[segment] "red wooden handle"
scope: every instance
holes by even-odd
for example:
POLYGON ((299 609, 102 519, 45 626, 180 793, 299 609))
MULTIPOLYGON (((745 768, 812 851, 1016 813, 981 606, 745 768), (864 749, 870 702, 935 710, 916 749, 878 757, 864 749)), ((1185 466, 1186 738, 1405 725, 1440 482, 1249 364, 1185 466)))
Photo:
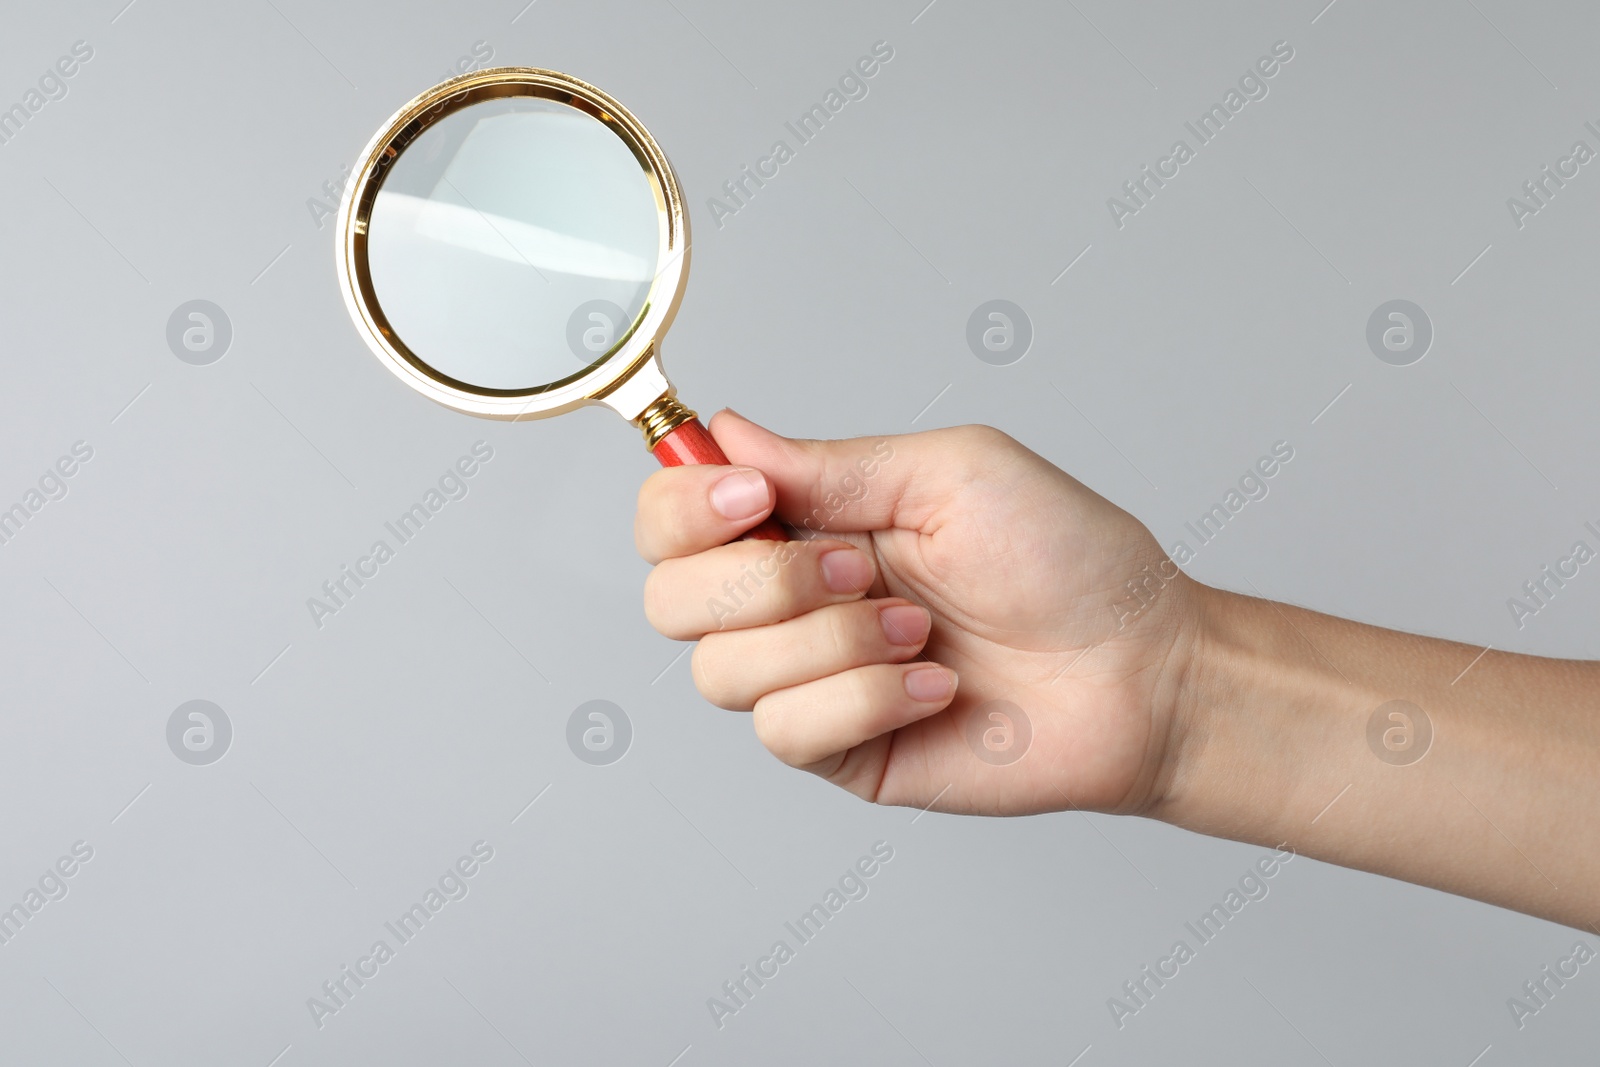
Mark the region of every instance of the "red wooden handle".
MULTIPOLYGON (((727 465, 729 460, 707 430, 698 419, 691 419, 680 424, 657 443, 652 452, 664 467, 703 464, 727 465)), ((747 532, 739 539, 756 539, 776 541, 789 541, 789 535, 775 518, 770 517, 747 532)))

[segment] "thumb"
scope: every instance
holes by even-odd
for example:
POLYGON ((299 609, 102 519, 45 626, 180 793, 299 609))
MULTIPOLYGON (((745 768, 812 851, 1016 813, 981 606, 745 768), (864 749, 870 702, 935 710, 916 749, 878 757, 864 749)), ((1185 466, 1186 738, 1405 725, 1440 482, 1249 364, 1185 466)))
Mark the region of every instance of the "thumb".
POLYGON ((794 528, 816 532, 858 532, 895 528, 923 531, 932 529, 937 512, 966 480, 963 472, 971 467, 971 449, 961 449, 955 441, 967 428, 901 435, 832 440, 793 439, 781 436, 725 408, 712 418, 708 427, 733 464, 752 466, 766 474, 777 490, 776 512, 794 528))

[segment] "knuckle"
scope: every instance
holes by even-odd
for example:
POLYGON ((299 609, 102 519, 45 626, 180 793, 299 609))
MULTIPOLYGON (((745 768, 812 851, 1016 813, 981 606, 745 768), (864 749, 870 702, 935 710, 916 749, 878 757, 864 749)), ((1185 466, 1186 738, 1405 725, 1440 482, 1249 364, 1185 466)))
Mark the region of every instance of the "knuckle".
POLYGON ((665 471, 656 471, 641 484, 637 497, 635 526, 637 539, 642 555, 656 548, 664 528, 671 518, 673 510, 665 505, 669 493, 663 478, 665 471))
POLYGON ((801 757, 792 728, 792 721, 783 713, 781 703, 769 697, 756 701, 753 711, 753 723, 758 739, 777 759, 790 766, 798 767, 801 763, 801 757))
POLYGON ((636 511, 633 524, 633 536, 636 553, 649 564, 657 561, 650 551, 650 547, 647 537, 644 515, 642 511, 636 511))
POLYGON ((732 587, 744 603, 757 603, 762 616, 775 620, 787 619, 797 612, 805 601, 805 592, 801 578, 792 567, 786 566, 788 557, 782 546, 774 549, 764 542, 748 541, 736 543, 740 564, 732 587))
POLYGON ((644 612, 647 620, 654 629, 664 634, 664 620, 661 614, 661 602, 659 568, 651 570, 643 583, 642 598, 644 612))
POLYGON ((686 640, 696 636, 687 630, 678 620, 678 613, 672 608, 679 598, 671 587, 671 574, 665 563, 656 567, 647 575, 643 588, 643 604, 646 617, 651 626, 664 636, 676 640, 686 640))
POLYGON ((1008 434, 992 426, 981 424, 967 424, 949 429, 953 442, 964 451, 985 451, 1008 448, 1015 445, 1014 439, 1008 434))
POLYGON ((656 485, 657 475, 653 474, 641 484, 637 495, 634 522, 634 536, 636 551, 648 562, 657 562, 657 558, 654 554, 654 528, 658 520, 654 503, 657 492, 656 485))
POLYGON ((657 548, 663 555, 676 556, 694 548, 691 525, 683 507, 665 508, 655 522, 656 530, 657 548))
MULTIPOLYGON (((832 652, 832 662, 842 664, 853 660, 856 654, 862 618, 862 612, 853 603, 850 610, 824 612, 824 631, 832 652)), ((872 611, 871 605, 860 602, 867 610, 872 611)))
POLYGON ((675 467, 654 472, 641 484, 637 500, 635 524, 635 542, 640 554, 648 561, 657 562, 661 559, 677 555, 693 544, 695 526, 690 520, 691 511, 682 500, 683 488, 675 477, 681 472, 675 467))
POLYGON ((700 640, 691 655, 691 673, 698 690, 707 701, 726 710, 748 710, 749 705, 744 696, 728 677, 726 667, 731 658, 722 634, 710 633, 700 640))
POLYGON ((843 698, 843 705, 850 710, 852 714, 861 715, 871 712, 879 703, 880 687, 875 683, 878 676, 877 672, 871 669, 858 669, 846 673, 846 691, 843 698))
POLYGON ((697 689, 705 699, 714 704, 720 706, 719 695, 715 674, 711 669, 709 661, 713 657, 712 638, 716 635, 709 635, 698 642, 691 653, 690 668, 692 678, 697 689))

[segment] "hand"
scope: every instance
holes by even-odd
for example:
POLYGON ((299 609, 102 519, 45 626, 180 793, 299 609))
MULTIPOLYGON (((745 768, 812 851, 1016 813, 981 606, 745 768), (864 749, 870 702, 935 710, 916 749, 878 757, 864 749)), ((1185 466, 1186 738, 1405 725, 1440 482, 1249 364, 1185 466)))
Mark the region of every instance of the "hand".
POLYGON ((726 411, 712 420, 710 430, 736 467, 669 467, 652 475, 641 489, 635 541, 654 567, 645 587, 646 615, 666 637, 700 641, 692 660, 696 684, 709 701, 731 710, 752 710, 756 734, 777 757, 875 802, 995 815, 1079 808, 1138 814, 1158 804, 1168 781, 1177 700, 1194 640, 1197 586, 1183 575, 1139 522, 998 430, 974 426, 892 437, 833 441, 791 441, 726 411), (729 542, 775 508, 805 540, 729 542), (985 733, 1001 758, 980 759, 985 733))

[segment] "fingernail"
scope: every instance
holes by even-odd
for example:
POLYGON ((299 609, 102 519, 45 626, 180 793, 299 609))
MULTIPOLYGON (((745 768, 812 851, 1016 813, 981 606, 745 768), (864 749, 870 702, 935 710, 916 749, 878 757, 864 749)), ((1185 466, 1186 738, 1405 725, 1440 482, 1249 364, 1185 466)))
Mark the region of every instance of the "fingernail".
POLYGON ((935 702, 948 698, 953 691, 955 678, 954 673, 943 668, 931 665, 913 670, 904 676, 904 687, 908 696, 917 701, 924 702, 935 702))
POLYGON ((916 646, 926 638, 931 629, 931 617, 925 609, 912 605, 897 605, 880 610, 880 621, 886 638, 891 644, 903 646, 916 646))
POLYGON ((727 474, 713 486, 710 495, 712 507, 726 519, 738 521, 750 518, 764 510, 769 502, 768 489, 762 476, 759 472, 746 468, 739 468, 727 474))
POLYGON ((830 550, 820 557, 820 564, 825 583, 831 592, 840 593, 864 592, 873 577, 872 566, 863 553, 853 548, 830 550))

